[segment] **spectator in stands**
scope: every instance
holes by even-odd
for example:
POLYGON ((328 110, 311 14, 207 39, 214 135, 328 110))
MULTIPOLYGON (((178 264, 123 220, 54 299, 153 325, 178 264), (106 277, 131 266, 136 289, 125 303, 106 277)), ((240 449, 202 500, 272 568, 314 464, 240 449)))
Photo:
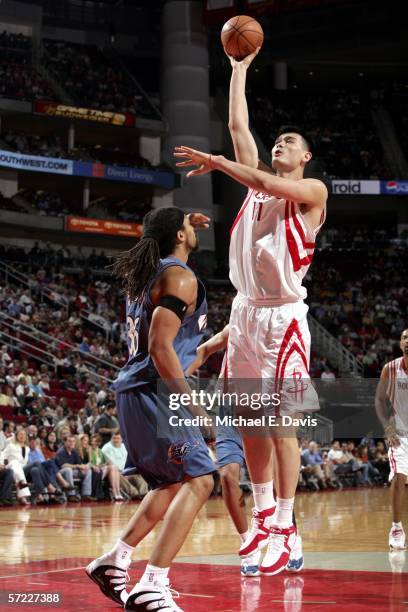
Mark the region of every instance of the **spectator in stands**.
POLYGON ((372 465, 373 464, 369 461, 368 452, 368 446, 363 444, 358 446, 356 454, 356 459, 359 465, 362 470, 363 480, 363 484, 369 485, 373 485, 373 479, 376 479, 380 474, 378 469, 372 465))
POLYGON ((102 474, 100 470, 95 469, 91 462, 91 451, 88 434, 84 433, 78 435, 75 447, 83 463, 89 466, 92 472, 92 498, 95 500, 104 498, 102 474))
POLYGON ((373 467, 377 469, 379 472, 382 482, 386 483, 388 480, 390 469, 389 461, 387 452, 383 441, 378 441, 375 448, 373 452, 373 457, 371 461, 373 467))
POLYGON ((3 428, 4 434, 7 440, 14 437, 15 433, 15 425, 14 421, 6 421, 4 422, 4 426, 3 428))
POLYGON ((53 431, 48 432, 45 441, 43 448, 42 446, 42 451, 45 459, 54 459, 56 453, 58 449, 57 438, 55 431, 51 430, 53 431))
MULTIPOLYGON (((0 453, 2 453, 3 452, 5 448, 7 443, 7 439, 4 433, 4 422, 2 417, 0 415, 0 453)), ((1 402, 0 404, 1 406, 1 402)))
POLYGON ((97 433, 101 436, 102 440, 102 445, 108 444, 112 439, 112 434, 116 433, 119 429, 119 423, 116 417, 116 406, 114 402, 108 403, 105 408, 105 411, 98 419, 95 424, 95 433, 97 433))
POLYGON ((122 473, 125 467, 127 456, 127 452, 120 433, 113 433, 110 442, 106 443, 102 448, 103 454, 107 460, 117 467, 121 475, 121 487, 128 496, 133 497, 143 497, 147 492, 147 486, 143 478, 138 474, 128 478, 123 476, 122 473))
POLYGON ((113 501, 118 502, 123 501, 124 499, 121 494, 120 489, 120 473, 118 467, 109 461, 107 461, 100 447, 101 443, 101 438, 99 434, 93 434, 90 439, 91 446, 90 453, 90 461, 94 470, 101 471, 103 480, 107 477, 112 491, 113 501))
POLYGON ((17 497, 19 502, 23 505, 30 505, 31 494, 27 483, 24 468, 27 464, 28 460, 29 449, 26 443, 27 441, 27 435, 25 429, 20 429, 7 445, 4 451, 1 463, 8 462, 6 466, 12 470, 17 489, 17 497))
POLYGON ((304 451, 301 455, 301 462, 305 469, 304 472, 316 478, 321 489, 327 489, 326 478, 323 472, 323 459, 319 451, 316 442, 312 441, 308 444, 308 449, 304 451))
POLYGON ((14 475, 12 470, 5 465, 4 465, 2 457, 2 452, 0 449, 0 506, 8 506, 12 505, 12 491, 14 480, 14 475))
POLYGON ((45 501, 44 494, 47 494, 53 497, 58 497, 61 492, 57 490, 57 482, 56 477, 59 471, 53 459, 46 461, 40 447, 40 440, 34 435, 30 435, 28 438, 29 451, 27 464, 24 468, 24 472, 26 476, 27 480, 31 480, 34 484, 34 489, 36 497, 36 502, 40 503, 45 501))
POLYGON ((39 379, 35 375, 32 379, 32 382, 28 385, 30 389, 34 396, 38 397, 42 397, 46 395, 45 394, 43 387, 39 384, 39 379))
POLYGON ((329 382, 335 380, 335 374, 330 369, 327 365, 324 368, 324 370, 321 375, 321 380, 327 382, 329 382))
POLYGON ((0 362, 3 367, 8 367, 10 363, 12 360, 12 358, 9 353, 9 349, 8 349, 7 345, 2 345, 0 355, 0 362))
MULTIPOLYGON (((67 469, 65 473, 65 477, 71 488, 71 492, 74 488, 74 478, 79 478, 81 482, 81 490, 82 500, 87 501, 91 501, 92 485, 92 472, 87 464, 83 464, 80 457, 75 449, 76 440, 74 435, 69 435, 64 438, 63 445, 57 452, 55 456, 55 462, 59 468, 67 469)), ((68 497, 68 501, 80 501, 81 498, 69 492, 68 497)))

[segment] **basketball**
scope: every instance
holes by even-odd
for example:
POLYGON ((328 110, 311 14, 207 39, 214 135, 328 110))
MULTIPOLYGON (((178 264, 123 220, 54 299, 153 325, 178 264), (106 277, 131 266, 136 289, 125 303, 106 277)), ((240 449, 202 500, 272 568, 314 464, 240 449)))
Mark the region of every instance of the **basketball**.
POLYGON ((259 22, 250 16, 241 15, 235 16, 228 20, 224 25, 221 32, 221 40, 226 54, 233 57, 237 60, 241 60, 255 51, 257 47, 262 46, 264 38, 263 30, 259 22))

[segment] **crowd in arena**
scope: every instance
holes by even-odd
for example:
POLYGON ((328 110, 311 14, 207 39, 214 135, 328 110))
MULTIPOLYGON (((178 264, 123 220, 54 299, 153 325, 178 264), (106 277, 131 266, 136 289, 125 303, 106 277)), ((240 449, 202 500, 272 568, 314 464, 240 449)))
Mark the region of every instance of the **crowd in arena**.
POLYGON ((136 93, 135 83, 114 63, 109 60, 96 46, 76 44, 70 42, 45 39, 43 62, 54 77, 74 99, 78 103, 90 108, 127 113, 134 115, 144 114, 144 97, 136 93))
POLYGON ((309 93, 297 89, 292 91, 274 92, 273 96, 262 97, 254 93, 248 97, 254 126, 267 145, 271 143, 280 126, 297 124, 301 121, 314 145, 319 159, 323 160, 324 168, 330 178, 373 179, 381 178, 383 179, 392 178, 392 174, 385 161, 383 150, 370 114, 371 100, 367 94, 338 90, 326 91, 321 94, 317 92, 309 93))
POLYGON ((21 153, 35 155, 58 158, 73 159, 79 161, 86 161, 141 168, 152 169, 153 167, 151 163, 137 152, 133 150, 132 152, 122 150, 119 146, 109 147, 96 144, 92 145, 83 143, 78 143, 72 148, 68 148, 66 139, 54 134, 48 135, 49 136, 19 132, 8 131, 0 135, 0 138, 12 149, 21 153))
POLYGON ((23 101, 31 101, 35 99, 42 99, 55 100, 55 94, 47 80, 38 73, 33 64, 32 55, 32 39, 20 33, 16 34, 4 31, 0 35, 0 97, 11 98, 23 101))
POLYGON ((310 313, 349 350, 363 363, 365 377, 377 377, 384 363, 401 355, 399 344, 401 332, 408 326, 408 291, 404 280, 406 264, 407 242, 406 238, 390 238, 385 230, 367 231, 367 237, 362 230, 350 231, 343 233, 336 230, 325 230, 326 241, 333 235, 333 244, 315 252, 314 264, 307 275, 306 284, 310 297, 310 313), (349 240, 352 232, 353 239, 349 240))

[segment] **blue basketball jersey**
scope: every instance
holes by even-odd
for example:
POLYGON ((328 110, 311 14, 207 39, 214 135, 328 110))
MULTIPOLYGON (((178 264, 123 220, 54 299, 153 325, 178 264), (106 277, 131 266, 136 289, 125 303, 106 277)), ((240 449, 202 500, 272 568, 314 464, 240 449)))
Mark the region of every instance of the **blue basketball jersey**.
MULTIPOLYGON (((154 382, 160 377, 148 352, 148 345, 149 329, 154 308, 150 298, 150 291, 154 283, 164 270, 173 266, 178 266, 191 271, 187 265, 175 257, 168 257, 161 260, 158 269, 150 281, 143 299, 140 303, 126 301, 126 321, 129 356, 127 363, 120 371, 112 386, 115 391, 120 392, 129 390, 136 387, 154 382)), ((198 278, 197 306, 195 312, 184 318, 173 344, 184 372, 196 357, 196 350, 202 339, 207 320, 207 305, 205 288, 198 278)))

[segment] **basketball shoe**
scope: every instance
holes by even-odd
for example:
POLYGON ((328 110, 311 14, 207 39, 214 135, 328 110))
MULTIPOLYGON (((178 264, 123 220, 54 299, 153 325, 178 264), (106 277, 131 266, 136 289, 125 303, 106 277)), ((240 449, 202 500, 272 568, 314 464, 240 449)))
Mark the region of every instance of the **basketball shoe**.
POLYGON ((273 515, 274 515, 276 506, 265 510, 259 511, 254 508, 252 512, 253 516, 252 517, 251 527, 248 536, 241 546, 238 554, 243 557, 250 555, 256 551, 261 549, 267 545, 271 527, 273 515))
POLYGON ((392 527, 389 533, 389 546, 391 550, 397 549, 405 549, 405 533, 403 528, 397 527, 392 527))
POLYGON ((295 542, 291 551, 289 560, 286 567, 287 571, 294 572, 298 572, 302 570, 304 565, 304 559, 302 549, 302 540, 301 535, 297 534, 295 542))
POLYGON ((242 576, 248 577, 259 576, 260 574, 259 567, 261 555, 261 550, 257 550, 253 553, 245 557, 241 557, 241 564, 240 571, 242 576))
POLYGON ((261 574, 266 575, 274 575, 279 573, 285 569, 289 560, 291 551, 296 541, 297 531, 296 526, 292 525, 287 528, 272 527, 269 538, 267 550, 260 567, 261 574))
POLYGON ((91 562, 86 568, 86 572, 90 579, 94 581, 99 587, 103 594, 115 602, 123 606, 128 598, 128 593, 126 590, 126 584, 129 580, 129 576, 127 570, 130 563, 124 568, 114 565, 111 559, 104 555, 91 562))
POLYGON ((130 593, 124 607, 125 610, 131 610, 139 612, 146 612, 159 610, 165 612, 184 612, 174 601, 172 597, 179 598, 179 593, 170 588, 169 579, 167 583, 163 585, 138 582, 130 593))

